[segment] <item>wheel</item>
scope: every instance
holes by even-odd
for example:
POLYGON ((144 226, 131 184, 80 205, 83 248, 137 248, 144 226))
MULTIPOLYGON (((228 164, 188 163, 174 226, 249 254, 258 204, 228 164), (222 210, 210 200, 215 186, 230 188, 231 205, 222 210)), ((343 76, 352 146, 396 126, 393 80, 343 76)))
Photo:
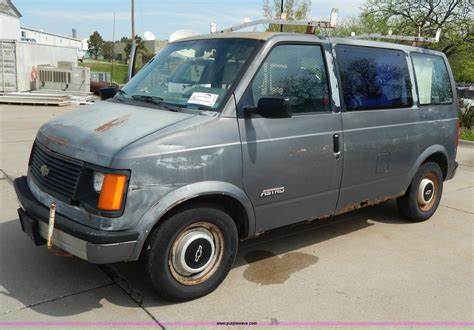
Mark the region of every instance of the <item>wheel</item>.
POLYGON ((167 300, 180 301, 195 299, 211 292, 221 283, 228 273, 234 261, 238 246, 238 233, 234 221, 225 211, 211 205, 201 205, 185 209, 164 220, 150 235, 151 236, 145 246, 145 265, 148 278, 159 295, 167 300))
POLYGON ((443 186, 443 176, 440 168, 435 162, 430 162, 422 165, 417 172, 405 194, 397 199, 397 204, 399 212, 407 219, 414 222, 420 222, 429 219, 435 212, 440 202, 443 186))

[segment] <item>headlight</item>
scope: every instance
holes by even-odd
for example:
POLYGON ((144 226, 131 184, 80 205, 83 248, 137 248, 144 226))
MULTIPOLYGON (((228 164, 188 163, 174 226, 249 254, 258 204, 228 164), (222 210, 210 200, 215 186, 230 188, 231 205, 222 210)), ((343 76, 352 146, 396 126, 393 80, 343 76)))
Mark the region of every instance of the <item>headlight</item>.
POLYGON ((99 193, 101 192, 103 186, 104 178, 105 177, 103 173, 99 172, 94 172, 93 177, 93 187, 96 192, 99 193))

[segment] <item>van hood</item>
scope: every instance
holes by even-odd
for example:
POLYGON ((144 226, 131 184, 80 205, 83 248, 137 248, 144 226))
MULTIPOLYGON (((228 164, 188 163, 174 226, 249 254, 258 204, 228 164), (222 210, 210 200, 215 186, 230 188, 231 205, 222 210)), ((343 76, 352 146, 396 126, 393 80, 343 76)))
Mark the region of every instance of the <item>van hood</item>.
POLYGON ((124 147, 144 137, 161 129, 196 116, 195 114, 177 112, 106 101, 73 111, 57 118, 49 121, 40 128, 37 135, 38 141, 55 152, 101 166, 110 166, 113 157, 124 147))

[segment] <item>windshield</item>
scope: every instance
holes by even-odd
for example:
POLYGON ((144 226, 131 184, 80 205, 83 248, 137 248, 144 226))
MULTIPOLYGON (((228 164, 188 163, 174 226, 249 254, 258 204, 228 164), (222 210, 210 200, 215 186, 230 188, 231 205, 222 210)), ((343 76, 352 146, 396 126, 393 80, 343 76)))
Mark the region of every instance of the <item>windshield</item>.
POLYGON ((196 40, 173 43, 167 46, 148 63, 122 88, 122 92, 116 95, 116 98, 132 100, 160 102, 165 105, 198 110, 210 110, 217 111, 229 92, 240 72, 259 43, 258 40, 229 38, 225 39, 196 40))

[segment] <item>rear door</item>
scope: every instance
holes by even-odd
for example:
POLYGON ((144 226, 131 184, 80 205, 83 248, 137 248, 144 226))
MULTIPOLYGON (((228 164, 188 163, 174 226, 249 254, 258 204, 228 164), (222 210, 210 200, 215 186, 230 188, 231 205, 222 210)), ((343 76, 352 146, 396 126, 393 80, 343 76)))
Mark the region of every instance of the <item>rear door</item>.
POLYGON ((342 170, 342 158, 334 143, 341 139, 341 114, 331 111, 327 70, 321 44, 278 44, 271 49, 238 104, 239 117, 238 121, 242 143, 243 163, 243 180, 244 188, 255 208, 257 221, 257 232, 308 219, 324 216, 334 212, 337 201, 342 170), (261 97, 282 97, 289 98, 293 112, 292 118, 263 118, 255 115, 250 118, 244 118, 242 109, 246 106, 256 106, 261 97))
POLYGON ((410 181, 410 171, 419 154, 418 145, 423 133, 417 122, 418 114, 412 100, 413 88, 410 77, 408 54, 402 50, 350 45, 336 45, 336 56, 343 94, 344 108, 342 116, 344 132, 344 168, 339 201, 337 207, 339 211, 344 211, 402 194, 410 181))

